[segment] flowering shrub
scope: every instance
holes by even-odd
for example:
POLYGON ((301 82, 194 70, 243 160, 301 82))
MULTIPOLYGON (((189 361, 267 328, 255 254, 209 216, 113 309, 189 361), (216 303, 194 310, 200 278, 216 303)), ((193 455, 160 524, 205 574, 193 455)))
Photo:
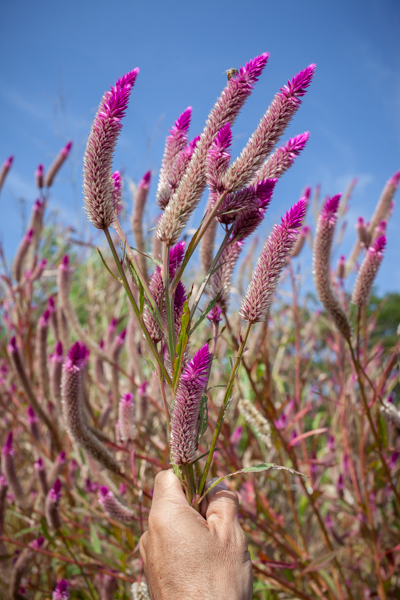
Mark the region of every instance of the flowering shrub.
MULTIPOLYGON (((244 269, 239 269, 237 287, 243 297, 238 311, 228 308, 237 263, 247 238, 261 225, 279 178, 288 170, 309 140, 306 132, 275 148, 310 85, 315 68, 312 64, 281 88, 238 158, 231 163, 232 126, 269 58, 265 53, 228 75, 228 83, 212 110, 202 134, 189 141, 190 107, 174 123, 167 139, 156 194, 161 213, 152 241, 142 226, 152 173, 146 173, 136 189, 132 216, 133 248, 123 227, 123 179, 112 171, 112 158, 138 68, 122 77, 102 98, 89 135, 84 158, 84 203, 90 223, 104 232, 108 247, 79 257, 76 242, 44 223, 50 188, 72 145, 66 145, 46 174, 41 164, 35 174, 40 197, 34 204, 30 223, 9 270, 3 259, 1 308, 3 323, 1 342, 1 410, 4 425, 0 483, 0 582, 11 598, 149 598, 138 543, 147 523, 155 473, 172 465, 193 508, 198 510, 210 476, 225 479, 239 493, 242 525, 247 534, 255 575, 254 598, 394 598, 400 591, 398 542, 400 531, 398 368, 399 341, 390 349, 372 338, 380 311, 367 312, 373 281, 384 255, 386 229, 400 173, 388 180, 369 225, 359 218, 356 243, 348 261, 342 256, 334 274, 330 266, 337 221, 344 218, 349 192, 326 199, 319 210, 313 244, 314 281, 323 310, 301 292, 295 269, 296 260, 313 229, 304 223, 311 195, 309 188, 274 226, 261 251, 244 294, 244 269), (188 244, 180 239, 206 188, 209 195, 203 219, 188 244), (275 296, 281 274, 292 285, 290 302, 275 296), (203 271, 190 277, 188 267, 196 258, 198 249, 203 271), (362 258, 352 294, 345 280, 362 258), (216 244, 218 227, 224 232, 221 245, 216 244)), ((1 184, 12 164, 9 158, 0 175, 1 184)), ((252 263, 254 247, 243 262, 252 263)))

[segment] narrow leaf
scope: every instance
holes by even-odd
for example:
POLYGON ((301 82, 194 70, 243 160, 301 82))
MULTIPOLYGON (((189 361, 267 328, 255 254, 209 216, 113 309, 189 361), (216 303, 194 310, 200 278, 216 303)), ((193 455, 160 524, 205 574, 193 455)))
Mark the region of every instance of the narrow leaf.
POLYGON ((304 477, 308 477, 308 476, 288 467, 280 466, 273 463, 263 463, 261 464, 244 468, 233 473, 224 476, 215 481, 204 493, 198 502, 200 503, 207 493, 217 485, 224 480, 235 475, 243 473, 263 472, 271 470, 286 470, 292 474, 296 474, 304 477))
POLYGON ((337 549, 331 552, 330 552, 323 556, 318 558, 313 561, 302 571, 301 576, 314 571, 319 570, 327 566, 336 556, 340 549, 337 549))
POLYGON ((106 263, 99 248, 97 248, 98 252, 105 267, 112 277, 117 280, 120 284, 122 284, 121 280, 112 273, 112 272, 106 263))
POLYGON ((213 308, 218 300, 220 293, 214 298, 214 299, 210 301, 206 308, 201 315, 195 324, 191 329, 189 332, 190 337, 193 333, 213 308))

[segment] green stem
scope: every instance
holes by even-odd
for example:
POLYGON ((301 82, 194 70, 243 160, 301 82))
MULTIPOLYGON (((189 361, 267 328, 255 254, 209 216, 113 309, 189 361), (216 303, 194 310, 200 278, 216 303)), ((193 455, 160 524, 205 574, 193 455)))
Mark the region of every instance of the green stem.
POLYGON ((173 303, 174 293, 169 291, 169 283, 170 279, 169 275, 170 267, 170 250, 168 244, 163 244, 163 277, 165 297, 168 334, 168 342, 171 364, 174 364, 176 342, 175 339, 175 326, 173 308, 173 303))
POLYGON ((157 321, 162 330, 164 331, 164 327, 160 311, 155 299, 148 286, 146 278, 141 271, 136 258, 132 251, 131 247, 129 245, 124 233, 118 220, 114 221, 114 227, 118 234, 120 238, 129 257, 131 265, 143 288, 154 312, 157 321))
POLYGON ((209 469, 210 468, 215 448, 221 428, 225 413, 227 403, 231 396, 234 380, 241 361, 249 333, 252 323, 248 322, 246 328, 241 344, 239 348, 237 357, 230 376, 223 401, 219 413, 206 463, 199 485, 198 493, 201 497, 205 485, 209 469))
POLYGON ((157 349, 153 341, 150 336, 141 314, 134 298, 122 266, 115 248, 108 228, 105 228, 104 231, 117 267, 124 287, 128 296, 130 302, 134 310, 144 334, 155 357, 163 375, 170 388, 172 383, 169 375, 157 351, 157 349))
POLYGON ((210 224, 217 213, 223 201, 228 193, 227 189, 220 197, 211 211, 208 218, 206 214, 203 222, 192 238, 184 257, 181 267, 177 271, 171 284, 170 288, 171 292, 175 292, 178 283, 181 278, 185 268, 194 252, 202 237, 210 224))

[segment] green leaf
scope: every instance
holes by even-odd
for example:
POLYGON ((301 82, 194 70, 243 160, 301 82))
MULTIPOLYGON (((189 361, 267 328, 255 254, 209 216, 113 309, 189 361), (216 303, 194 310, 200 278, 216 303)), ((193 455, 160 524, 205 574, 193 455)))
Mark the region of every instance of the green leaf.
MULTIPOLYGON (((196 463, 198 461, 202 458, 208 455, 209 453, 209 451, 208 451, 204 453, 195 459, 192 464, 196 463)), ((219 448, 215 448, 214 451, 215 452, 219 451, 219 448)))
MULTIPOLYGON (((162 262, 157 259, 153 256, 145 252, 143 252, 134 247, 131 246, 131 249, 140 254, 144 256, 149 259, 158 266, 161 267, 162 267, 162 262)), ((150 231, 157 228, 152 228, 150 231)))
POLYGON ((190 291, 184 304, 181 319, 181 327, 177 345, 176 348, 176 357, 173 364, 173 388, 175 391, 179 381, 183 364, 183 359, 185 352, 189 339, 189 335, 188 331, 190 324, 190 315, 189 302, 192 292, 190 291))
POLYGON ((327 566, 336 556, 340 549, 335 550, 330 552, 316 559, 309 564, 302 572, 300 576, 302 576, 313 571, 320 570, 327 566))
POLYGON ((308 477, 308 476, 292 469, 287 467, 277 465, 274 463, 263 463, 261 464, 244 468, 233 473, 224 476, 215 481, 204 493, 199 502, 199 504, 208 492, 225 479, 241 473, 256 473, 263 472, 271 470, 285 470, 290 472, 290 473, 299 475, 304 477, 308 477))
POLYGON ((42 517, 40 522, 42 531, 47 540, 53 545, 54 545, 54 540, 52 536, 50 534, 48 530, 46 521, 44 517, 42 517))
POLYGON ((147 358, 143 356, 142 355, 142 359, 146 361, 150 366, 155 373, 157 372, 156 368, 153 362, 147 358))
POLYGON ((218 300, 220 293, 214 298, 214 299, 210 301, 207 307, 203 312, 195 324, 191 329, 189 332, 190 337, 193 333, 201 323, 206 317, 208 313, 212 310, 218 300))
POLYGON ((203 394, 200 405, 199 413, 200 421, 199 434, 198 439, 200 439, 204 434, 207 429, 208 425, 208 403, 207 395, 203 394))
POLYGON ((90 533, 92 546, 95 553, 97 554, 101 554, 101 547, 100 540, 99 540, 95 526, 91 523, 90 529, 90 533))
POLYGON ((105 267, 112 277, 118 281, 120 283, 122 283, 120 279, 114 275, 106 263, 99 248, 97 248, 98 252, 105 267))

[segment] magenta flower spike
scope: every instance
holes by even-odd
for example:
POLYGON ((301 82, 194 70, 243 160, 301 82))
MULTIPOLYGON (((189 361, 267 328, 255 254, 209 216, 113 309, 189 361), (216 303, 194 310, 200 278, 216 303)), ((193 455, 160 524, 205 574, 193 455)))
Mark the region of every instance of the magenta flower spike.
POLYGON ((8 490, 8 483, 4 475, 0 475, 0 532, 3 532, 5 512, 6 500, 6 498, 8 490))
POLYGON ((27 254, 32 242, 34 234, 34 230, 32 227, 24 236, 20 244, 14 259, 12 267, 13 278, 18 282, 20 281, 23 273, 23 269, 27 254))
POLYGON ((69 600, 70 597, 68 591, 68 583, 64 578, 57 583, 52 595, 52 600, 69 600))
POLYGON ((190 216, 198 204, 206 185, 206 163, 208 152, 218 132, 227 122, 232 126, 240 110, 251 93, 253 88, 268 60, 269 54, 265 53, 246 63, 245 67, 241 67, 239 73, 229 79, 226 87, 211 112, 204 129, 197 143, 192 158, 176 191, 170 200, 158 224, 157 235, 159 240, 170 245, 176 243, 190 216))
POLYGON ((39 165, 35 173, 35 178, 37 187, 41 190, 44 186, 44 168, 43 164, 39 164, 39 165))
POLYGON ((250 283, 245 296, 242 301, 239 313, 242 317, 251 323, 267 320, 270 306, 282 271, 286 265, 298 236, 298 230, 306 213, 306 201, 303 197, 299 202, 292 207, 282 219, 280 225, 275 225, 265 244, 257 263, 250 283))
POLYGON ((371 236, 368 230, 369 229, 368 224, 365 223, 364 218, 360 216, 357 220, 356 225, 356 229, 358 236, 359 241, 362 246, 366 248, 368 248, 369 245, 371 240, 371 236))
POLYGON ((61 342, 59 341, 56 346, 55 352, 51 354, 49 359, 51 364, 50 367, 50 387, 52 395, 56 398, 58 402, 61 402, 61 389, 62 367, 64 359, 63 356, 63 347, 61 342))
POLYGON ((0 171, 0 191, 2 187, 5 179, 11 167, 14 158, 15 157, 11 156, 3 163, 1 170, 0 171))
MULTIPOLYGON (((157 266, 150 279, 149 288, 157 304, 160 305, 164 294, 164 285, 162 275, 161 268, 157 266)), ((185 242, 180 242, 170 249, 170 260, 169 271, 170 279, 172 280, 177 270, 182 263, 185 251, 185 242)), ((163 336, 162 331, 158 323, 152 315, 147 306, 144 307, 144 321, 151 337, 155 343, 159 342, 163 336)), ((182 288, 178 294, 178 303, 179 305, 179 298, 182 299, 182 288)), ((175 313, 179 312, 179 306, 177 306, 175 313)), ((165 313, 165 309, 164 305, 161 313, 165 313)))
POLYGON ((257 181, 265 179, 280 178, 293 164, 296 158, 303 150, 309 138, 309 132, 305 132, 305 133, 297 135, 293 138, 289 139, 288 142, 274 151, 261 168, 256 172, 254 179, 257 181))
POLYGON ((46 469, 42 458, 40 457, 35 461, 34 466, 35 470, 36 470, 39 482, 43 496, 47 497, 45 496, 48 494, 49 488, 47 477, 46 469))
POLYGON ((89 220, 98 230, 107 228, 114 222, 116 209, 114 191, 112 180, 112 160, 118 137, 122 127, 121 122, 127 108, 131 90, 135 82, 139 70, 135 69, 117 81, 114 87, 104 94, 90 132, 86 147, 84 159, 84 201, 89 220))
POLYGON ((360 307, 367 305, 375 278, 383 258, 383 254, 386 243, 386 236, 382 235, 369 247, 359 271, 354 287, 352 295, 352 302, 360 307))
POLYGON ((147 391, 148 382, 144 381, 138 388, 137 393, 137 399, 138 399, 136 407, 136 419, 138 423, 144 423, 147 415, 149 402, 147 391))
POLYGON ((199 350, 195 354, 182 373, 173 408, 171 423, 171 435, 170 439, 171 457, 173 463, 177 465, 186 465, 192 463, 196 457, 198 442, 200 419, 199 413, 201 400, 207 386, 211 356, 208 349, 207 343, 199 350))
POLYGON ((34 438, 39 442, 41 437, 40 435, 39 420, 34 410, 30 405, 28 408, 28 421, 31 433, 34 438))
POLYGON ((127 393, 122 396, 119 403, 118 412, 119 429, 120 437, 123 442, 128 442, 134 440, 136 436, 135 417, 135 405, 133 396, 131 393, 127 393))
POLYGON ((61 150, 58 155, 53 162, 48 171, 47 175, 45 179, 45 186, 49 188, 52 184, 55 177, 63 164, 66 160, 71 150, 72 146, 72 142, 68 142, 61 150))
MULTIPOLYGON (((147 171, 139 182, 135 197, 132 218, 132 230, 134 235, 137 248, 140 253, 144 253, 146 250, 146 246, 143 231, 143 216, 150 187, 151 177, 151 171, 147 171)), ((143 254, 139 254, 138 259, 140 269, 147 280, 147 265, 146 258, 143 254)))
POLYGON ((44 542, 45 538, 41 536, 29 544, 29 546, 21 551, 12 568, 9 585, 9 598, 16 599, 21 597, 19 590, 21 581, 28 569, 29 562, 34 557, 35 550, 40 549, 44 542))
POLYGON ((23 503, 25 496, 19 479, 17 473, 15 465, 13 443, 13 433, 10 432, 2 449, 2 471, 3 471, 9 486, 17 502, 23 503))
POLYGON ((86 367, 86 360, 87 356, 85 347, 77 341, 70 350, 64 362, 61 386, 62 394, 62 405, 65 424, 68 434, 85 450, 95 459, 113 472, 120 473, 120 467, 112 454, 93 433, 86 422, 83 407, 83 373, 86 367))
POLYGON ((232 142, 232 134, 230 124, 226 123, 217 134, 211 147, 208 153, 206 164, 206 171, 207 183, 212 193, 216 195, 224 190, 222 183, 222 177, 228 167, 231 158, 229 150, 232 142))
POLYGON ((351 331, 350 323, 348 318, 333 290, 331 284, 330 264, 332 243, 337 219, 337 215, 341 196, 340 194, 326 200, 318 220, 316 232, 314 240, 313 257, 313 273, 315 286, 320 300, 327 311, 331 316, 337 328, 345 339, 350 339, 351 331))
POLYGON ((301 228, 300 233, 296 242, 293 249, 291 256, 293 258, 297 257, 301 252, 308 235, 311 230, 309 226, 306 225, 301 228))
POLYGON ((387 221, 391 214, 393 206, 393 199, 400 182, 400 171, 398 171, 388 180, 379 199, 375 210, 370 222, 368 230, 371 237, 375 229, 382 220, 386 220, 387 221))
POLYGON ((223 180, 225 189, 235 192, 250 182, 282 135, 301 104, 301 98, 305 95, 307 88, 310 85, 316 65, 312 64, 294 77, 280 91, 274 98, 271 105, 240 155, 234 162, 226 173, 223 180))
POLYGON ((171 134, 167 137, 156 195, 157 203, 161 209, 165 209, 170 199, 172 191, 170 181, 179 156, 181 156, 183 150, 187 147, 188 141, 187 135, 191 119, 192 107, 188 107, 175 122, 169 133, 171 134))
POLYGON ((99 501, 105 513, 111 518, 121 522, 129 524, 133 522, 137 518, 133 512, 127 507, 122 504, 106 486, 101 486, 99 492, 99 501))
POLYGON ((46 519, 48 526, 57 531, 61 528, 61 517, 59 507, 61 496, 61 482, 57 478, 52 487, 48 493, 46 497, 45 506, 45 513, 46 519))
MULTIPOLYGON (((239 240, 232 242, 226 246, 221 255, 216 266, 216 270, 211 277, 209 282, 208 295, 213 299, 218 296, 218 300, 216 305, 221 310, 225 310, 228 308, 232 278, 234 269, 241 252, 243 245, 243 241, 239 240)), ((214 321, 216 319, 220 320, 220 313, 214 312, 212 316, 214 321)))
POLYGON ((343 254, 339 259, 337 265, 336 274, 338 278, 338 279, 342 281, 345 277, 346 258, 343 254))

